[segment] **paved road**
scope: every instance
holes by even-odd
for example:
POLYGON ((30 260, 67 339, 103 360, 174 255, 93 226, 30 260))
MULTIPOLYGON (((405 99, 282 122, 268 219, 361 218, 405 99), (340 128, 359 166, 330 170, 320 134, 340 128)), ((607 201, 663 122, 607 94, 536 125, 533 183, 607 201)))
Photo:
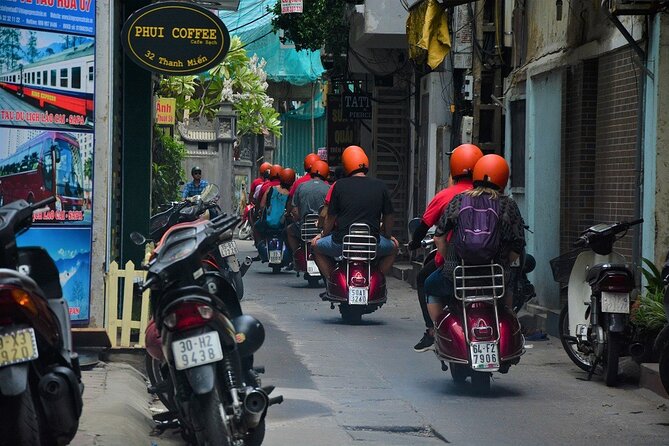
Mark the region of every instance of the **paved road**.
MULTIPOLYGON (((592 382, 583 381, 585 375, 569 361, 556 339, 531 343, 519 366, 512 367, 507 375, 496 374, 490 396, 474 396, 469 386, 457 387, 431 352, 415 353, 411 348, 422 334, 420 313, 415 301, 415 292, 404 282, 389 278, 389 303, 376 313, 364 316, 362 326, 343 325, 338 312, 318 298, 319 289, 308 289, 307 282, 291 273, 271 274, 267 266, 255 262, 245 278, 245 310, 265 321, 269 337, 257 357, 268 368, 263 382, 277 385, 286 398, 284 405, 271 407, 268 418, 267 446, 302 445, 420 445, 461 444, 558 445, 571 444, 648 445, 669 444, 669 419, 668 402, 629 380, 618 388, 607 388, 597 376, 592 382)), ((250 243, 241 242, 241 251, 250 251, 250 243)))

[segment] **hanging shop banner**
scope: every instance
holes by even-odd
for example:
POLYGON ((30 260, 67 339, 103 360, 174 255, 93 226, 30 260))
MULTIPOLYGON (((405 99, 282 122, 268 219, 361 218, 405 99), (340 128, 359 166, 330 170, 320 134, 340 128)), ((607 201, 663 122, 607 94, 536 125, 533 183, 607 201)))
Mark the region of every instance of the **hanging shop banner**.
POLYGON ((348 119, 344 117, 344 110, 342 96, 338 94, 327 95, 327 134, 328 156, 328 163, 332 166, 336 166, 341 165, 341 155, 346 146, 359 144, 356 129, 358 128, 357 124, 358 120, 348 119))
POLYGON ((281 14, 296 13, 303 13, 303 0, 281 0, 281 14))
POLYGON ((363 93, 344 93, 342 98, 343 102, 344 119, 372 119, 372 103, 371 94, 363 93))
POLYGON ((94 68, 95 46, 94 39, 88 37, 37 31, 31 31, 0 26, 0 104, 0 125, 36 128, 57 128, 69 130, 93 130, 95 69, 94 68), (18 46, 23 51, 15 51, 18 46))
POLYGON ((150 71, 165 75, 179 76, 201 73, 213 67, 223 60, 227 53, 230 45, 230 38, 227 28, 217 15, 198 5, 189 3, 169 1, 149 5, 134 12, 124 24, 121 36, 125 52, 135 63, 150 71))
POLYGON ((95 36, 95 0, 1 0, 0 5, 0 23, 26 29, 35 29, 55 31, 91 36, 95 36))
POLYGON ((89 320, 90 306, 91 246, 91 228, 39 228, 33 227, 17 238, 17 246, 21 247, 30 246, 38 246, 44 248, 54 261, 59 272, 60 282, 63 295, 68 304, 71 320, 75 322, 85 322, 89 320))
POLYGON ((158 98, 156 102, 156 117, 155 122, 159 125, 175 125, 176 98, 158 98))
POLYGON ((19 199, 35 202, 43 200, 55 194, 58 199, 47 209, 33 214, 33 223, 59 223, 71 225, 91 225, 92 194, 93 133, 72 133, 50 130, 38 130, 0 127, 0 202, 6 204, 19 199))

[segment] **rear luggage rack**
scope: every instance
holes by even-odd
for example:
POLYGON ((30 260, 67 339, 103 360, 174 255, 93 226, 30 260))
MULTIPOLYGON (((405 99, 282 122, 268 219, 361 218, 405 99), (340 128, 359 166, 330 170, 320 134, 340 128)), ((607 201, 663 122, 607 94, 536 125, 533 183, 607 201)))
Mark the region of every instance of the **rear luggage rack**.
POLYGON ((348 260, 369 261, 373 260, 376 256, 377 246, 377 240, 375 236, 370 235, 370 229, 367 224, 355 223, 350 226, 349 230, 349 234, 343 237, 342 256, 348 260))

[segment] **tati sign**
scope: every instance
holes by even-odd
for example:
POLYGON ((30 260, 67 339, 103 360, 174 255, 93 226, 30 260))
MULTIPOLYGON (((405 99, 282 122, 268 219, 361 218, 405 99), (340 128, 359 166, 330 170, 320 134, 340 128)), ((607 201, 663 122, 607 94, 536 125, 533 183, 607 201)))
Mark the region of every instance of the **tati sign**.
POLYGON ((161 74, 178 76, 201 73, 218 64, 227 54, 230 44, 230 38, 227 28, 217 16, 208 10, 195 4, 173 1, 168 1, 149 5, 134 12, 124 24, 122 32, 122 42, 125 52, 133 61, 147 70, 161 74))
POLYGON ((175 125, 176 98, 158 98, 156 104, 156 124, 161 125, 175 125))
POLYGON ((370 94, 364 93, 344 93, 343 98, 343 114, 345 119, 372 119, 372 98, 370 94))
POLYGON ((303 13, 303 0, 281 0, 281 14, 296 13, 303 13))

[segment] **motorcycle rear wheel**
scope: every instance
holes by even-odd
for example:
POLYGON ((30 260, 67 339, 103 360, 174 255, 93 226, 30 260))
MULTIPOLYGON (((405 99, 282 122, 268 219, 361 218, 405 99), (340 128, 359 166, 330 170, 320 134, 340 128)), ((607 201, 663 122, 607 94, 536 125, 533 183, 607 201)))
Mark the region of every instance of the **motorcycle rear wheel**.
POLYGON ((339 305, 339 309, 343 322, 347 324, 354 325, 361 324, 362 318, 363 310, 343 303, 339 305))
POLYGON ((475 392, 479 394, 485 394, 489 393, 490 389, 490 384, 491 372, 472 372, 471 381, 472 379, 472 385, 475 392))
MULTIPOLYGON (((163 373, 161 361, 152 357, 152 356, 147 353, 145 355, 145 363, 146 373, 150 383, 154 388, 166 381, 171 379, 168 372, 166 377, 163 373)), ((173 393, 173 387, 170 383, 169 387, 170 391, 158 392, 156 394, 165 407, 170 411, 176 413, 177 409, 173 393)))
POLYGON ((591 365, 591 360, 577 349, 576 341, 569 339, 574 337, 569 334, 568 307, 565 305, 560 314, 558 327, 560 340, 565 351, 574 364, 586 372, 590 371, 591 365))
POLYGON ((218 390, 215 387, 213 391, 203 395, 194 395, 190 416, 192 421, 195 426, 195 430, 198 446, 230 446, 232 434, 226 421, 223 419, 221 411, 221 401, 218 390))
POLYGON ((240 227, 238 231, 238 236, 239 240, 246 240, 251 236, 252 230, 250 223, 249 223, 247 219, 240 227))
POLYGON ((466 365, 454 363, 451 363, 450 366, 451 375, 453 380, 456 384, 460 384, 464 383, 469 375, 469 367, 466 365))
POLYGON ((319 287, 320 280, 321 278, 320 277, 306 276, 308 281, 308 285, 310 288, 314 288, 319 287))
POLYGON ((272 268, 272 272, 273 274, 277 274, 281 272, 281 265, 272 265, 271 268, 272 268))
POLYGON ((23 393, 14 397, 0 396, 0 415, 0 446, 41 446, 39 423, 38 415, 33 401, 30 386, 29 384, 23 393))
POLYGON ((611 387, 617 385, 618 381, 619 359, 623 341, 619 333, 608 332, 606 350, 606 358, 604 370, 604 379, 607 386, 611 387))

